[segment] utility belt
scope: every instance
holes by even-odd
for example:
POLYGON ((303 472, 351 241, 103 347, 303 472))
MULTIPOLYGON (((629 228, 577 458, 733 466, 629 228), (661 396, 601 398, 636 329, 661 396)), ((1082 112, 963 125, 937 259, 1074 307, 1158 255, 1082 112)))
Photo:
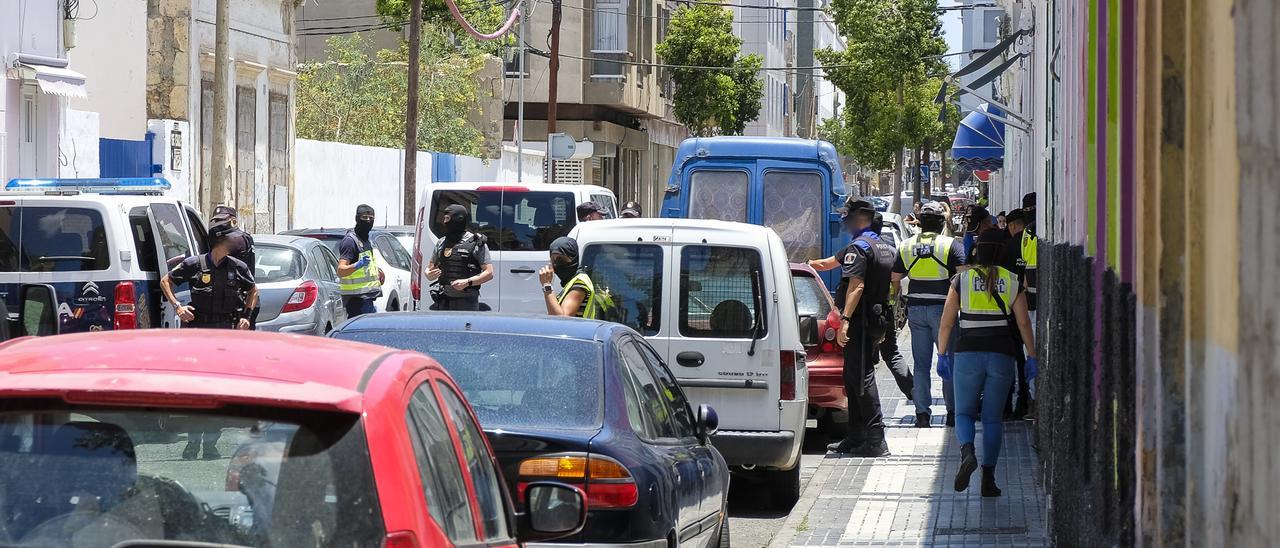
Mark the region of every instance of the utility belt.
POLYGON ((894 308, 887 302, 873 304, 868 308, 861 310, 854 319, 855 324, 867 330, 887 330, 892 325, 894 317, 894 308))

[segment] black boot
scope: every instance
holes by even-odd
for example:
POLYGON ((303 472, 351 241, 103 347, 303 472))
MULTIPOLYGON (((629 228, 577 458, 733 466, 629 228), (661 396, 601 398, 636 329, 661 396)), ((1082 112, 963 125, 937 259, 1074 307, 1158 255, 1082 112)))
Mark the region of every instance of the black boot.
POLYGON ((955 417, 953 413, 948 413, 945 418, 945 426, 950 427, 955 427, 955 417))
POLYGON ((850 432, 845 438, 840 441, 828 444, 827 448, 829 452, 841 454, 848 453, 861 445, 865 442, 865 434, 857 434, 850 432))
POLYGON ((890 456, 891 454, 884 436, 884 429, 877 429, 868 434, 866 442, 859 446, 854 448, 848 452, 850 456, 868 458, 878 458, 890 456))
POLYGON ((916 417, 915 428, 930 428, 931 426, 930 422, 931 418, 929 413, 916 413, 916 417))
POLYGON ((217 460, 221 458, 220 452, 218 450, 215 443, 211 443, 207 441, 203 444, 203 460, 217 460))
POLYGON ((182 453, 182 458, 185 460, 194 460, 198 457, 201 443, 201 433, 197 432, 187 433, 187 443, 182 453))
POLYGON ((975 448, 973 443, 967 443, 961 446, 962 459, 959 470, 954 481, 954 487, 955 491, 960 492, 966 491, 969 485, 971 476, 978 466, 978 464, 975 453, 975 448))
POLYGON ((983 466, 982 471, 982 497, 999 497, 1002 493, 1001 489, 997 486, 995 481, 994 466, 983 466))

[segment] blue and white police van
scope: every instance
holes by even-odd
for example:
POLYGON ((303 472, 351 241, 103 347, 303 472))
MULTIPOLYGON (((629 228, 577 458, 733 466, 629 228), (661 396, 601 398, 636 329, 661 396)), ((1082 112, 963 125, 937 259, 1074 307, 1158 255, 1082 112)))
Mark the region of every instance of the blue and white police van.
POLYGON ((120 179, 13 179, 0 192, 0 294, 11 316, 16 313, 22 286, 33 284, 49 285, 56 291, 60 333, 178 326, 172 306, 165 302, 158 282, 161 276, 190 254, 207 252, 207 230, 198 211, 191 206, 164 193, 171 188, 169 182, 160 178, 128 178, 120 179))

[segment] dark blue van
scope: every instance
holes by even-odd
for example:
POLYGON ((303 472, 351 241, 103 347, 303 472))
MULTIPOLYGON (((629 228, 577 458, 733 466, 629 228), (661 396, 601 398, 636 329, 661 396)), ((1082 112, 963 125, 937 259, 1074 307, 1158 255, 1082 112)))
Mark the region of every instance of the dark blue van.
MULTIPOLYGON (((850 239, 842 230, 839 211, 846 199, 844 182, 835 148, 828 142, 793 138, 748 137, 687 138, 679 147, 665 194, 661 216, 671 218, 713 219, 757 224, 772 228, 781 236, 792 263, 834 256, 850 239)), ((839 275, 838 270, 822 273, 827 287, 835 289, 839 275)))

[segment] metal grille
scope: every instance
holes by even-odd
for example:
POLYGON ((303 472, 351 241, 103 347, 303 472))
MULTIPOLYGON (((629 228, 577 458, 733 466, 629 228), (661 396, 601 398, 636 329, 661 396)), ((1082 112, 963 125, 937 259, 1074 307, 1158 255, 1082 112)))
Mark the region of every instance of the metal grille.
POLYGON ((686 246, 681 251, 680 314, 680 333, 689 337, 750 339, 759 326, 758 336, 763 336, 765 329, 763 303, 761 284, 761 263, 759 253, 754 249, 711 246, 686 246))

